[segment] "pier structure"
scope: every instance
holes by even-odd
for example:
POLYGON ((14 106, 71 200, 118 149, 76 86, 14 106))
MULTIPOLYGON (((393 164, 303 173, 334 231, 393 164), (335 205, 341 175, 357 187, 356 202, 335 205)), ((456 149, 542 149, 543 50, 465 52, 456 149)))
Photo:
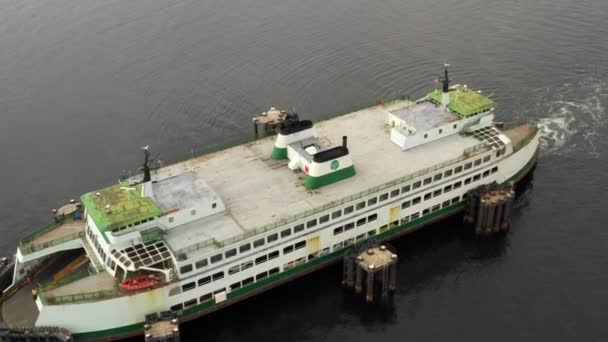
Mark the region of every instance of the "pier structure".
POLYGON ((264 112, 256 116, 252 119, 255 139, 266 137, 266 136, 277 133, 281 126, 287 122, 298 121, 300 116, 296 113, 290 113, 271 107, 268 112, 264 112))
POLYGON ((511 218, 513 203, 515 197, 515 193, 512 185, 504 186, 500 187, 494 183, 489 185, 479 187, 471 191, 468 195, 464 218, 464 222, 475 226, 475 235, 489 235, 508 230, 511 224, 511 218))
POLYGON ((144 326, 144 336, 146 342, 180 342, 180 337, 179 322, 176 313, 169 311, 157 313, 146 315, 146 320, 144 326))
POLYGON ((354 288, 357 294, 362 294, 365 287, 365 296, 368 303, 373 302, 376 288, 379 288, 382 297, 387 297, 389 292, 393 292, 396 288, 396 281, 397 263, 398 257, 393 248, 388 245, 371 245, 361 249, 354 253, 345 255, 344 262, 344 266, 343 285, 349 288, 354 288))
POLYGON ((72 335, 68 330, 57 327, 46 327, 12 328, 8 328, 4 323, 0 322, 0 342, 20 342, 25 341, 48 342, 68 342, 73 340, 72 335))

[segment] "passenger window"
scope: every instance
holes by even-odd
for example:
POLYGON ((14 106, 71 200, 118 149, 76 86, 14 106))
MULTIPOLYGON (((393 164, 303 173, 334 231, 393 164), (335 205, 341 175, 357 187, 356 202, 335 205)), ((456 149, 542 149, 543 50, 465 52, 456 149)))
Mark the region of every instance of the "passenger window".
POLYGON ((267 241, 270 243, 271 242, 273 242, 278 240, 278 235, 279 234, 276 233, 272 234, 267 237, 267 241))
POLYGON ((249 251, 251 249, 251 245, 248 243, 246 244, 245 244, 239 247, 240 254, 241 253, 243 253, 249 251))
POLYGON ((255 240, 253 243, 253 247, 256 248, 263 246, 265 244, 265 240, 263 238, 261 239, 255 240))
POLYGON ((228 258, 235 256, 237 253, 236 249, 231 249, 225 252, 225 257, 228 258))
POLYGON ((211 257, 210 258, 211 263, 216 263, 222 260, 222 254, 219 254, 215 255, 211 257))

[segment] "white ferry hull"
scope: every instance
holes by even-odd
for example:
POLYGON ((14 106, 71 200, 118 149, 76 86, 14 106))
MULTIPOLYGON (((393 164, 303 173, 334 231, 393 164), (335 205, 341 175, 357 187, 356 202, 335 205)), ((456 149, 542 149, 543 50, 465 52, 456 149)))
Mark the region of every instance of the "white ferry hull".
MULTIPOLYGON (((39 297, 37 303, 40 313, 36 322, 36 326, 59 326, 69 329, 78 340, 90 340, 111 341, 142 334, 144 316, 148 313, 166 310, 178 303, 186 301, 191 296, 196 298, 214 288, 228 288, 233 279, 228 275, 220 282, 194 289, 189 295, 183 294, 171 297, 169 287, 164 287, 133 295, 87 303, 75 304, 51 305, 44 304, 39 297)), ((212 299, 185 309, 180 320, 187 321, 200 317, 317 270, 339 260, 346 248, 342 248, 306 262, 287 270, 282 267, 289 260, 283 255, 264 264, 265 269, 276 266, 281 268, 281 272, 237 290, 227 291, 225 300, 220 302, 212 299)), ((503 183, 520 180, 535 166, 539 147, 539 134, 537 134, 521 149, 487 166, 488 170, 494 164, 498 166, 498 172, 480 182, 462 187, 458 192, 459 196, 480 185, 493 182, 503 183)), ((458 213, 463 209, 463 202, 458 202, 415 220, 389 229, 375 236, 375 240, 386 241, 405 235, 432 223, 458 213)), ((319 249, 330 248, 325 246, 333 244, 332 227, 328 226, 319 235, 324 243, 319 249)), ((439 196, 428 203, 422 202, 421 207, 444 202, 455 195, 455 191, 447 195, 439 196)), ((241 272, 239 280, 259 272, 261 268, 253 267, 247 271, 241 272)), ((385 209, 378 219, 377 225, 390 221, 389 211, 385 209)), ((308 256, 307 248, 288 256, 290 260, 299 255, 308 256)))

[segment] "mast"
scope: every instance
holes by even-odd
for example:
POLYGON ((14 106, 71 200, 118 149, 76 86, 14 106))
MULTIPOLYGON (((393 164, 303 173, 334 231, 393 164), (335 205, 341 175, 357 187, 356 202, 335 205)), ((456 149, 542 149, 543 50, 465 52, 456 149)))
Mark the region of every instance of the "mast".
POLYGON ((143 179, 143 183, 147 182, 151 180, 150 163, 149 159, 150 155, 149 146, 146 146, 142 148, 144 150, 145 158, 142 168, 144 175, 143 179))
POLYGON ((449 64, 444 64, 444 76, 442 79, 440 76, 440 81, 442 82, 443 88, 441 107, 445 110, 449 104, 450 100, 450 82, 452 81, 449 77, 448 70, 449 64))

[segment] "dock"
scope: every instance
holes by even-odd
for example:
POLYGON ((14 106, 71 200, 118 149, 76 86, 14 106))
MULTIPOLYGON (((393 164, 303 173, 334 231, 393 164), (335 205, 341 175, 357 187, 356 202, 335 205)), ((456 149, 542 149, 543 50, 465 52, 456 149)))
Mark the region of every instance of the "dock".
POLYGON ((26 341, 49 342, 65 342, 72 341, 72 335, 68 330, 57 327, 42 327, 20 328, 8 328, 5 324, 0 322, 0 342, 19 342, 26 341))
POLYGON ((169 311, 159 313, 154 313, 146 316, 146 321, 144 325, 144 337, 146 342, 180 342, 180 337, 179 322, 176 313, 169 311))
POLYGON ((377 286, 383 298, 387 297, 389 293, 396 290, 396 277, 398 256, 393 248, 389 245, 371 245, 360 249, 356 252, 345 256, 344 263, 344 271, 343 284, 350 289, 354 287, 356 294, 362 294, 365 283, 366 297, 366 301, 369 303, 373 302, 377 286))
POLYGON ((490 235, 508 230, 511 224, 511 217, 513 202, 515 197, 515 193, 512 185, 500 186, 496 184, 490 184, 476 188, 468 193, 464 217, 464 222, 474 226, 476 235, 490 235))

